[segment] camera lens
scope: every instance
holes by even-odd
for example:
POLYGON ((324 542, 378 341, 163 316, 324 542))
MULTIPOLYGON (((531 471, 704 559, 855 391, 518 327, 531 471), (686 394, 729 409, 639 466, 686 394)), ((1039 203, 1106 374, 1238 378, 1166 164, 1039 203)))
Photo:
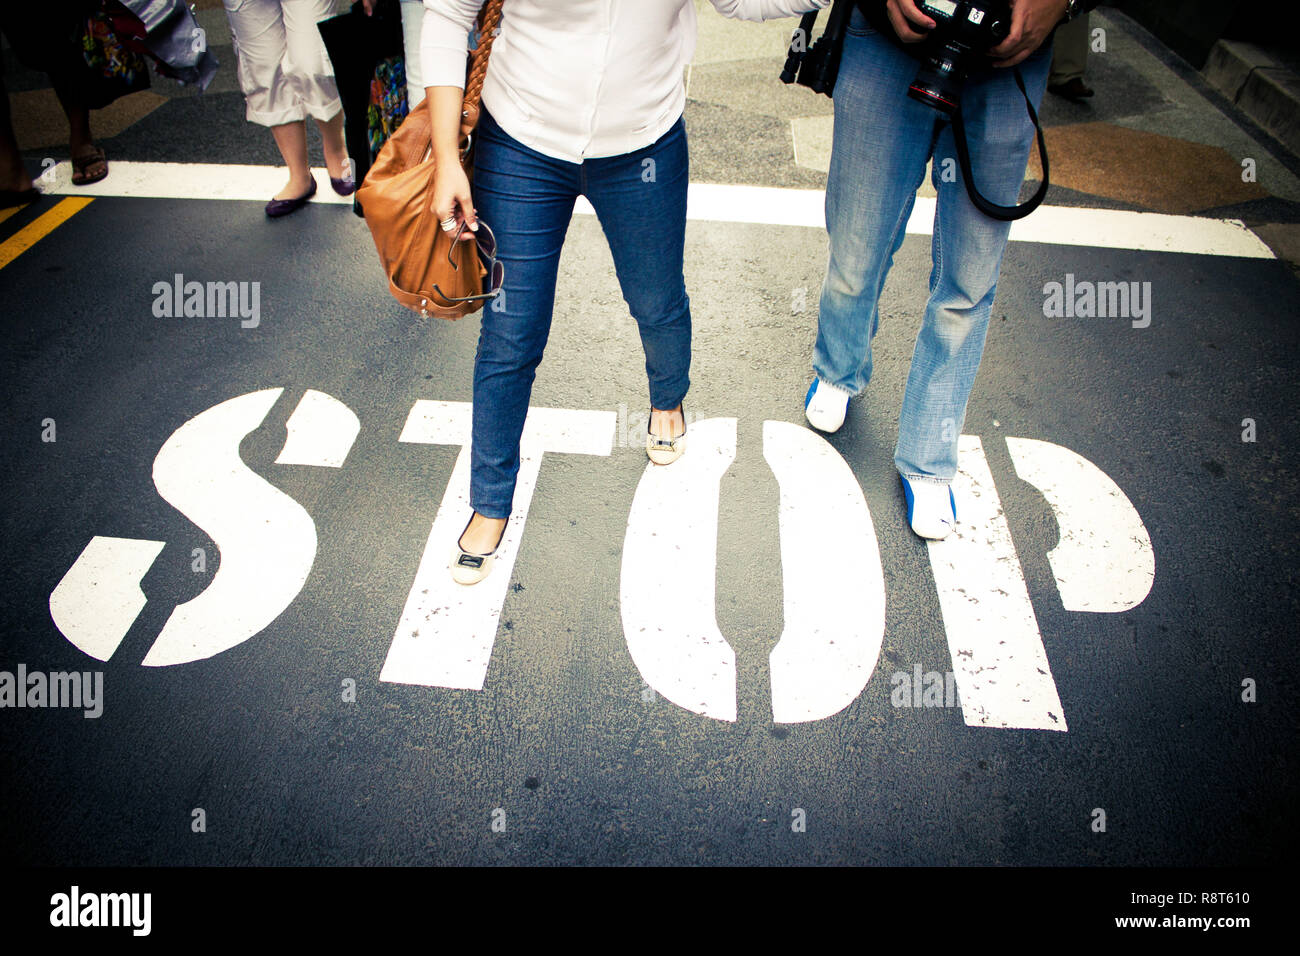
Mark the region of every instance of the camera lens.
POLYGON ((957 109, 960 99, 960 92, 965 73, 958 68, 959 61, 945 52, 926 58, 908 89, 908 96, 944 113, 950 114, 957 109))

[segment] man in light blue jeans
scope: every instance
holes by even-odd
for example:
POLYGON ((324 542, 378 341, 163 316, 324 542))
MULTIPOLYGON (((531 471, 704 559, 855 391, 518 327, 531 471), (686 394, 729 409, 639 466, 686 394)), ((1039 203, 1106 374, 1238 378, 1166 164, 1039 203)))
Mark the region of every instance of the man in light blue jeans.
MULTIPOLYGON (((808 421, 821 431, 834 432, 843 424, 848 400, 866 388, 872 373, 871 344, 879 322, 878 300, 893 258, 905 237, 906 225, 928 161, 933 157, 932 181, 937 193, 929 294, 903 400, 894 462, 903 480, 910 525, 922 538, 944 538, 956 523, 956 503, 949 487, 957 471, 958 444, 968 399, 980 361, 1010 223, 988 217, 972 204, 958 164, 949 117, 907 95, 921 63, 900 44, 918 41, 934 23, 909 0, 865 0, 855 8, 847 28, 834 93, 834 131, 826 199, 830 259, 820 298, 818 334, 813 355, 815 378, 804 400, 808 421)), ((973 68, 962 89, 961 104, 976 187, 993 204, 1014 205, 1023 179, 1035 130, 1011 67, 1018 66, 1035 110, 1042 98, 1051 61, 1050 32, 1067 12, 1067 0, 1016 0, 1010 37, 991 50, 990 65, 973 68)))

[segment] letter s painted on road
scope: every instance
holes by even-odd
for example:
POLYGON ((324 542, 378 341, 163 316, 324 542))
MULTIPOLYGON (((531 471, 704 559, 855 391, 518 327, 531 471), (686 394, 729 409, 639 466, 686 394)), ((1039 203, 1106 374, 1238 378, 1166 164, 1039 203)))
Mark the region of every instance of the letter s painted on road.
MULTIPOLYGON (((143 662, 144 666, 169 666, 207 658, 238 645, 265 629, 299 594, 313 565, 317 544, 315 523, 300 504, 248 468, 238 454, 241 440, 261 425, 284 389, 269 388, 227 400, 199 414, 176 430, 159 450, 152 472, 160 496, 211 536, 221 552, 221 564, 205 591, 175 608, 143 662)), ((139 584, 163 548, 164 542, 96 536, 91 541, 50 595, 50 616, 68 640, 92 657, 108 661, 146 603, 139 584)), ((348 407, 324 393, 308 390, 287 423, 288 438, 276 463, 340 467, 358 432, 360 423, 348 407)))

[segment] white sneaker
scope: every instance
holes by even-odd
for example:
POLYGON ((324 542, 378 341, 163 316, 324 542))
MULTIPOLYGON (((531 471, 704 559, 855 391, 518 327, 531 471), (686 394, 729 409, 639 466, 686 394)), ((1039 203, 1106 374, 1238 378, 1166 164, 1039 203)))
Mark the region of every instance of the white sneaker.
POLYGON ((907 516, 912 529, 919 537, 932 540, 942 540, 952 531, 956 523, 956 508, 951 486, 947 483, 920 480, 913 482, 901 476, 907 505, 907 516))
POLYGON ((805 411, 807 419, 812 426, 820 431, 828 433, 836 432, 844 423, 849 396, 847 392, 822 383, 819 379, 814 378, 805 397, 805 411))

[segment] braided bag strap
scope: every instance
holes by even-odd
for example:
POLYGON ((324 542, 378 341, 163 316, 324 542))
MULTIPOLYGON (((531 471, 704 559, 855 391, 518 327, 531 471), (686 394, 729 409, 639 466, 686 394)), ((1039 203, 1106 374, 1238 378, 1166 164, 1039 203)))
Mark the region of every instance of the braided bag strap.
POLYGON ((463 99, 461 137, 467 136, 476 126, 480 110, 480 100, 491 50, 500 23, 503 0, 487 0, 480 13, 478 27, 478 43, 471 55, 463 99))

